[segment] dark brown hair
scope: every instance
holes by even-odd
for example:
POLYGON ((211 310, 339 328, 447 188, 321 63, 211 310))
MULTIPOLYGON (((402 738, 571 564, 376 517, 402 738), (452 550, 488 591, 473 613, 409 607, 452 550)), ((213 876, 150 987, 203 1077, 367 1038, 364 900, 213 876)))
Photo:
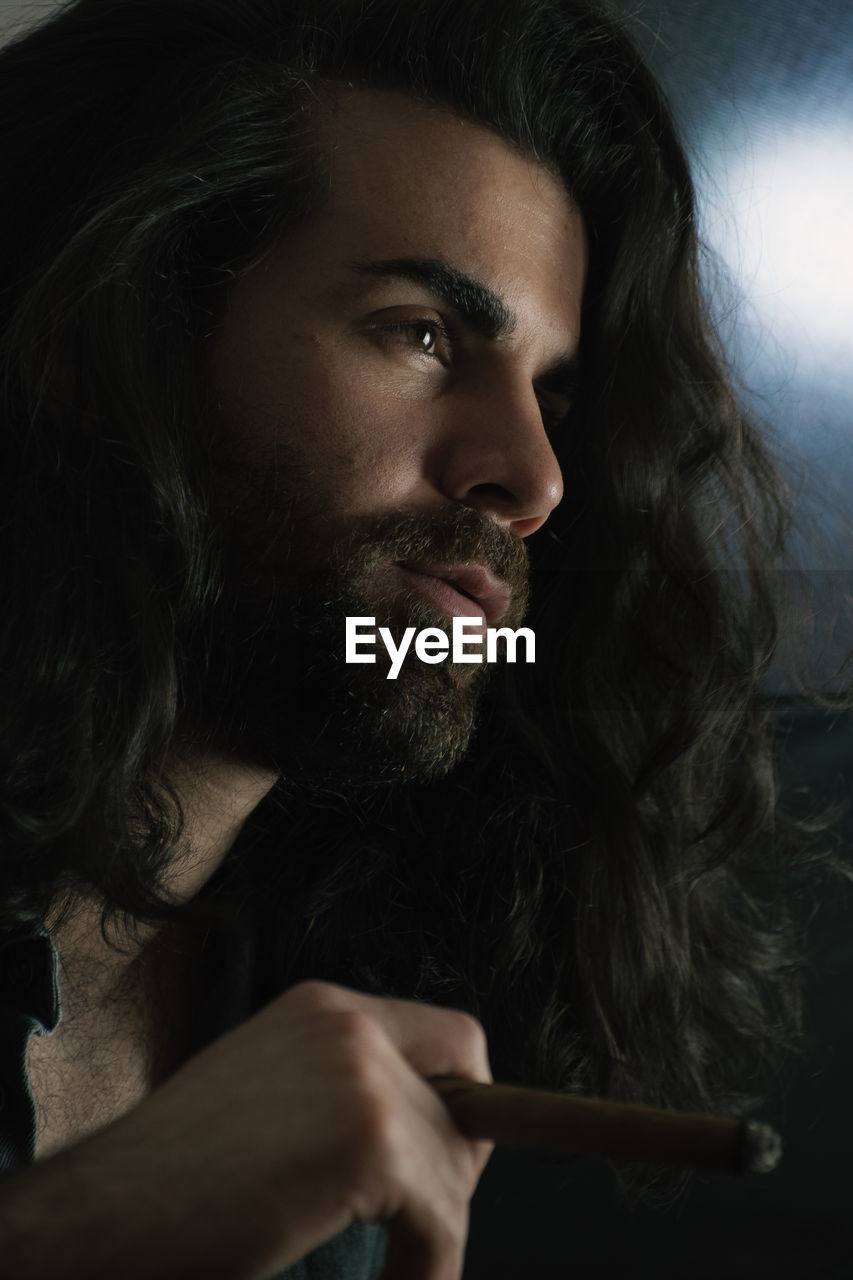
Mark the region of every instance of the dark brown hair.
POLYGON ((161 915, 160 877, 180 838, 180 819, 161 769, 180 722, 185 675, 178 637, 204 615, 218 587, 197 440, 205 394, 198 351, 215 318, 220 286, 311 212, 319 193, 311 109, 331 81, 393 85, 476 119, 558 172, 586 219, 592 260, 583 318, 582 385, 562 446, 565 500, 531 547, 539 662, 500 673, 469 760, 445 782, 354 797, 290 795, 262 806, 241 846, 254 859, 277 853, 275 930, 280 980, 321 975, 470 1008, 487 1023, 495 1068, 505 1076, 693 1106, 739 1108, 756 1092, 758 1066, 797 1031, 796 935, 779 900, 779 885, 803 860, 799 835, 777 811, 777 780, 762 685, 777 641, 779 605, 771 585, 789 527, 788 501, 763 438, 739 408, 702 302, 692 181, 664 97, 621 28, 601 7, 579 0, 80 0, 0 53, 0 168, 8 195, 0 210, 2 373, 0 536, 3 582, 0 841, 5 924, 43 913, 59 894, 85 885, 137 919, 161 915))

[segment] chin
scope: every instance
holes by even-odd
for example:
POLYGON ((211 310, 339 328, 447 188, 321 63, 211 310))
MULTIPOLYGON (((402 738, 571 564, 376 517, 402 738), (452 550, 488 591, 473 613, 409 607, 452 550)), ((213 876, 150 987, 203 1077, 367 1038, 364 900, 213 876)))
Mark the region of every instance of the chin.
POLYGON ((283 778, 304 786, 359 787, 383 786, 407 781, 428 782, 447 776, 466 756, 474 733, 478 709, 486 679, 486 669, 456 668, 451 663, 441 667, 409 668, 395 681, 386 680, 380 668, 348 668, 346 679, 333 680, 329 671, 307 676, 297 701, 289 698, 278 708, 267 699, 264 708, 255 707, 256 714, 242 716, 242 731, 232 745, 240 756, 276 770, 283 778))
POLYGON ((453 685, 450 681, 436 692, 434 679, 430 690, 402 688, 393 708, 379 704, 363 704, 354 729, 351 752, 345 737, 340 742, 339 758, 351 762, 353 778, 360 776, 362 782, 405 781, 429 782, 447 776, 466 756, 474 734, 479 689, 468 679, 453 685))

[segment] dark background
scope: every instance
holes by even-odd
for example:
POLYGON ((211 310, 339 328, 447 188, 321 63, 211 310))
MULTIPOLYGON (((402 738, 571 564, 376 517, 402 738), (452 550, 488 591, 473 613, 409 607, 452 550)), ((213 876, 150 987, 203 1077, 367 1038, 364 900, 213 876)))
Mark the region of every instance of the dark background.
MULTIPOLYGON (((843 524, 853 488, 853 0, 826 0, 812 7, 800 0, 651 0, 620 6, 670 96, 691 154, 705 240, 711 250, 705 274, 731 361, 751 406, 805 462, 805 478, 794 479, 802 531, 798 543, 806 583, 820 595, 849 588, 853 572, 853 543, 843 524)), ((824 893, 811 927, 813 961, 808 994, 810 1057, 769 1103, 763 1115, 783 1131, 786 1152, 777 1172, 751 1178, 699 1175, 691 1189, 669 1209, 630 1204, 604 1163, 582 1159, 561 1166, 529 1154, 498 1150, 487 1169, 473 1202, 466 1280, 587 1280, 656 1277, 660 1280, 853 1280, 853 919, 849 895, 824 893)), ((845 798, 853 789, 853 720, 819 712, 787 698, 779 707, 788 798, 798 806, 845 798)), ((825 679, 853 641, 849 614, 830 626, 824 614, 810 648, 815 674, 825 679)), ((50 0, 0 0, 0 37, 56 7, 50 0)), ((853 817, 838 821, 832 840, 842 856, 853 857, 853 817)), ((781 670, 773 678, 775 692, 790 688, 781 670)))
MULTIPOLYGON (((808 1060, 791 1066, 760 1115, 782 1133, 784 1148, 782 1163, 770 1174, 747 1176, 700 1174, 684 1195, 668 1207, 629 1202, 605 1162, 584 1158, 558 1165, 533 1154, 500 1149, 494 1153, 474 1197, 465 1280, 687 1280, 853 1280, 853 922, 850 892, 815 891, 816 912, 810 926, 812 964, 807 989, 808 1060)), ((802 815, 816 804, 840 802, 849 795, 853 773, 853 718, 832 716, 793 701, 782 700, 777 715, 789 807, 802 815)), ((848 812, 835 826, 825 845, 849 860, 853 851, 853 814, 848 812)))

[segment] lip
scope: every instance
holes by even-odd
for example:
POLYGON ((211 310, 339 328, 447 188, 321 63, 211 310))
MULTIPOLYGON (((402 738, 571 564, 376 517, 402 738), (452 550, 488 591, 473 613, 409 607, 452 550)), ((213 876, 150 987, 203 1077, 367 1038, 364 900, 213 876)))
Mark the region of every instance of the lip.
MULTIPOLYGON (((442 606, 454 616, 465 616, 465 604, 470 608, 472 602, 478 606, 487 625, 493 625, 504 618, 510 607, 512 593, 507 583, 482 565, 473 564, 451 565, 421 562, 397 562, 397 567, 414 578, 432 579, 448 585, 461 603, 461 608, 454 604, 442 606)), ((440 604, 443 598, 437 588, 435 594, 440 604)))

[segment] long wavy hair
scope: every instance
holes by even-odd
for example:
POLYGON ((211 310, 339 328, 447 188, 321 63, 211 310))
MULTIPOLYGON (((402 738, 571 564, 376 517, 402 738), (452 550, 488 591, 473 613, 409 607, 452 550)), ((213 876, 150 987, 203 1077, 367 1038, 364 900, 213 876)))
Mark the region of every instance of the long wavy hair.
POLYGON ((278 984, 309 975, 470 1009, 486 1023, 496 1075, 686 1106, 744 1108, 758 1091, 762 1064, 797 1035, 799 1000, 797 938, 778 889, 805 859, 799 832, 778 810, 777 769, 762 686, 778 639, 776 587, 789 521, 787 497, 765 439, 740 409, 703 303, 692 180, 664 97, 621 27, 600 5, 576 0, 79 0, 0 53, 0 166, 7 195, 0 208, 2 368, 0 727, 2 924, 9 928, 84 889, 137 920, 168 917, 162 875, 180 845, 181 812, 163 767, 180 728, 188 675, 178 639, 202 621, 220 585, 205 490, 203 343, 216 324, 224 287, 318 205, 324 184, 312 132, 315 108, 332 82, 396 86, 476 120, 559 173, 586 220, 592 258, 583 314, 582 383, 561 458, 566 497, 531 546, 539 662, 498 672, 469 759, 445 781, 353 795, 274 793, 250 820, 231 861, 262 865, 278 984))

